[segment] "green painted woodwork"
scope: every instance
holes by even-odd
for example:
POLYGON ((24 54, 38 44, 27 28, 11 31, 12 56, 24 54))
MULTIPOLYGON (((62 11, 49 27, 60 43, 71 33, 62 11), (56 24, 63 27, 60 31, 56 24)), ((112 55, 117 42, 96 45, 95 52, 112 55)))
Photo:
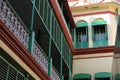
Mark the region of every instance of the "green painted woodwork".
POLYGON ((64 76, 62 74, 61 80, 64 80, 64 76))
POLYGON ((81 74, 76 74, 74 75, 74 79, 90 79, 91 80, 91 75, 86 73, 79 73, 81 74))
MULTIPOLYGON (((104 25, 105 26, 105 30, 106 38, 105 40, 95 40, 94 36, 95 38, 95 34, 94 31, 95 33, 94 26, 92 28, 92 35, 93 43, 93 47, 97 47, 108 46, 108 34, 107 27, 108 26, 104 25)), ((98 25, 98 27, 99 27, 99 26, 98 25)))
MULTIPOLYGON (((33 46, 35 42, 35 34, 33 30, 34 22, 34 15, 35 11, 36 11, 44 26, 48 32, 50 36, 49 45, 49 53, 48 57, 51 57, 51 40, 52 40, 60 53, 62 57, 62 61, 63 59, 69 68, 72 64, 70 60, 73 57, 68 55, 72 54, 71 53, 70 46, 69 48, 68 42, 67 42, 62 30, 58 21, 56 18, 56 17, 52 8, 51 9, 51 5, 50 5, 48 0, 32 0, 31 2, 33 3, 32 12, 31 19, 30 30, 29 28, 30 34, 29 49, 30 53, 33 53, 33 46)), ((48 70, 49 69, 48 73, 51 77, 51 71, 52 61, 50 58, 49 62, 49 66, 48 70)), ((63 3, 62 2, 61 7, 63 7, 63 3)), ((70 24, 69 22, 69 26, 70 28, 70 24)))
POLYGON ((106 21, 104 20, 97 20, 92 22, 92 26, 101 25, 105 25, 106 23, 106 21))
POLYGON ((74 47, 76 47, 76 28, 74 26, 74 47))
POLYGON ((120 80, 120 74, 115 74, 115 80, 120 80))
POLYGON ((76 27, 87 27, 88 26, 87 22, 78 22, 76 25, 76 27))
POLYGON ((34 20, 34 13, 35 9, 34 11, 35 4, 35 0, 33 0, 32 12, 31 17, 30 32, 30 36, 29 40, 30 38, 29 43, 29 48, 28 48, 31 54, 33 53, 33 48, 34 42, 35 34, 33 30, 34 20))
POLYGON ((30 75, 26 74, 25 80, 29 80, 29 76, 30 75))
POLYGON ((94 41, 93 43, 93 47, 97 47, 108 46, 108 40, 100 40, 98 41, 94 41))
POLYGON ((52 10, 50 13, 50 20, 51 18, 50 22, 50 26, 49 24, 50 28, 50 32, 49 45, 49 50, 48 54, 49 56, 47 57, 51 57, 51 42, 52 38, 51 40, 52 36, 51 33, 52 35, 52 10))
POLYGON ((35 40, 35 35, 34 31, 31 31, 30 34, 29 47, 30 48, 28 48, 31 54, 33 54, 33 48, 35 40))
POLYGON ((95 78, 110 78, 111 74, 110 72, 98 72, 100 73, 95 73, 95 78))
POLYGON ((52 35, 52 10, 51 12, 50 15, 51 13, 50 19, 51 17, 50 24, 50 32, 49 45, 49 54, 48 52, 49 56, 47 57, 49 57, 48 70, 48 74, 51 78, 52 74, 52 64, 51 51, 51 45, 52 41, 51 43, 52 39, 51 40, 52 36, 51 33, 52 35))
POLYGON ((76 47, 77 49, 82 48, 88 48, 88 42, 86 41, 82 42, 76 42, 76 47))
MULTIPOLYGON (((32 55, 33 51, 33 46, 35 43, 35 34, 33 30, 34 22, 35 18, 34 20, 35 14, 34 16, 35 12, 36 11, 38 15, 41 20, 41 23, 43 23, 43 25, 48 32, 49 36, 50 34, 49 47, 49 56, 46 57, 50 57, 49 62, 48 73, 51 77, 51 71, 52 71, 51 69, 52 65, 51 50, 51 41, 52 39, 54 43, 58 50, 58 51, 61 55, 62 60, 64 60, 66 65, 67 65, 68 68, 71 68, 72 65, 72 56, 69 56, 73 54, 72 53, 69 45, 65 37, 63 32, 57 19, 56 18, 55 14, 49 3, 49 0, 31 0, 32 4, 33 4, 32 7, 32 11, 29 12, 33 13, 31 15, 31 19, 29 31, 30 35, 29 38, 30 36, 29 40, 30 38, 29 43, 29 50, 32 55)), ((61 64, 61 68, 63 68, 63 67, 61 64)), ((63 8, 63 4, 62 2, 62 6, 63 8)), ((70 28, 70 24, 69 22, 69 26, 70 28)), ((62 64, 62 62, 60 63, 62 64)), ((69 69, 71 70, 73 69, 69 69)), ((8 72, 9 74, 9 71, 8 72)), ((63 78, 64 80, 64 77, 63 78)))
MULTIPOLYGON (((16 67, 10 63, 3 57, 0 55, 0 73, 1 77, 0 75, 0 80, 19 80, 17 79, 22 80, 30 80, 30 77, 29 77, 25 75, 26 73, 23 73, 16 68, 20 68, 21 67, 16 67)), ((33 78, 32 80, 34 80, 33 78)), ((27 74, 27 75, 28 75, 29 74, 27 74)))
POLYGON ((71 80, 72 78, 71 70, 69 70, 69 76, 68 80, 71 80))
MULTIPOLYGON (((75 40, 75 45, 78 50, 79 48, 88 48, 89 47, 89 43, 88 43, 88 28, 87 27, 79 27, 79 28, 76 28, 75 32, 74 32, 76 36, 75 37, 76 40, 75 40), (86 37, 86 40, 85 41, 82 41, 81 40, 79 41, 79 39, 77 40, 78 37, 81 38, 81 36, 85 36, 86 37), (84 33, 82 31, 85 31, 84 33), (78 34, 78 33, 80 33, 78 34), (84 34, 84 33, 86 33, 84 34), (80 34, 82 34, 80 35, 80 34), (78 29, 78 30, 77 29, 78 29)), ((85 38, 83 37, 83 39, 85 38)))
POLYGON ((52 74, 52 59, 53 58, 49 57, 49 61, 48 68, 48 74, 51 78, 52 74))
POLYGON ((60 54, 64 54, 63 57, 67 65, 68 63, 69 65, 69 60, 68 62, 69 57, 67 55, 72 53, 67 52, 69 51, 65 52, 66 50, 65 49, 70 49, 66 40, 67 39, 62 40, 62 43, 60 43, 61 39, 61 38, 64 39, 62 37, 64 37, 64 35, 61 37, 61 34, 63 34, 63 33, 58 22, 54 13, 50 5, 48 0, 42 0, 44 1, 38 0, 36 0, 35 7, 35 9, 39 15, 45 26, 45 27, 50 35, 51 37, 51 38, 55 44, 58 50, 59 52, 60 50, 60 54), (61 44, 63 43, 64 43, 63 46, 67 48, 63 49, 65 48, 61 49, 61 44), (52 33, 50 33, 50 28, 51 26, 52 28, 52 33), (50 17, 51 16, 50 12, 52 11, 52 18, 50 17), (50 26, 51 22, 53 24, 50 26), (52 21, 50 20, 52 19, 52 21))
POLYGON ((35 9, 34 11, 35 7, 35 0, 33 0, 33 4, 32 9, 31 19, 30 30, 33 30, 34 20, 34 15, 35 9))

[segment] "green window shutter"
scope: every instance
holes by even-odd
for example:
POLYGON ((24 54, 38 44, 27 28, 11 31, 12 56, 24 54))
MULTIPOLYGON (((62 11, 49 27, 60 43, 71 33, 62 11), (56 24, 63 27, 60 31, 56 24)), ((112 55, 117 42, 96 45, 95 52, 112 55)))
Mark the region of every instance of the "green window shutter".
POLYGON ((76 28, 76 48, 88 48, 88 36, 87 27, 79 27, 81 28, 76 28))
POLYGON ((120 74, 115 74, 115 80, 120 80, 120 74))
POLYGON ((78 22, 76 25, 76 27, 84 27, 88 26, 87 22, 78 22))
POLYGON ((91 79, 91 75, 87 73, 79 73, 81 74, 76 74, 74 75, 74 79, 91 79))
POLYGON ((102 24, 100 25, 92 25, 92 33, 93 43, 93 47, 106 46, 108 46, 108 33, 106 24, 102 24))
POLYGON ((97 20, 92 22, 92 26, 101 25, 105 25, 106 23, 106 21, 104 20, 97 20))
POLYGON ((100 78, 110 78, 111 74, 110 72, 98 72, 100 73, 95 73, 95 79, 100 78))

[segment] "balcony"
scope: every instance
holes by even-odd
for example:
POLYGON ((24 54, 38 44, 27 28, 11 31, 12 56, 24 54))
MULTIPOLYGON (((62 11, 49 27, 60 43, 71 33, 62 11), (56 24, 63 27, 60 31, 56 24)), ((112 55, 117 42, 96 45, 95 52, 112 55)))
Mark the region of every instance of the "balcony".
MULTIPOLYGON (((44 27, 49 35, 49 39, 51 39, 59 54, 62 58, 65 63, 66 66, 67 64, 68 69, 72 70, 71 69, 72 63, 72 56, 71 51, 64 35, 64 34, 61 29, 59 24, 51 7, 49 4, 48 0, 40 1, 42 0, 36 0, 35 5, 35 15, 39 15, 36 17, 39 18, 42 22, 44 27), (45 4, 47 5, 42 5, 45 4), (48 14, 43 14, 46 13, 48 14), (52 27, 53 26, 55 27, 52 27)), ((2 21, 13 34, 24 47, 28 50, 29 50, 30 38, 30 30, 28 28, 28 24, 26 27, 24 20, 20 18, 18 13, 14 10, 12 5, 6 0, 0 0, 0 18, 2 21)), ((47 74, 49 73, 48 68, 49 70, 49 61, 48 56, 41 47, 39 43, 36 41, 34 41, 33 44, 33 53, 30 53, 37 62, 43 69, 47 74)), ((61 77, 58 71, 58 69, 55 69, 56 67, 57 66, 53 67, 56 64, 52 64, 52 69, 51 75, 52 80, 60 80, 61 77)), ((33 0, 31 2, 33 5, 33 0)), ((54 58, 54 55, 53 56, 54 58)))
MULTIPOLYGON (((1 0, 0 3, 0 18, 2 21, 13 34, 21 43, 28 51, 29 46, 28 48, 29 42, 29 37, 30 39, 29 35, 30 35, 29 31, 22 21, 13 9, 13 7, 12 9, 8 2, 1 0)), ((34 49, 33 49, 34 51, 32 55, 33 57, 43 69, 47 74, 48 72, 48 61, 47 57, 42 49, 38 44, 36 41, 34 44, 34 49)), ((58 72, 54 69, 56 68, 52 68, 52 74, 53 72, 52 76, 52 80, 60 80, 60 76, 58 76, 58 72)))

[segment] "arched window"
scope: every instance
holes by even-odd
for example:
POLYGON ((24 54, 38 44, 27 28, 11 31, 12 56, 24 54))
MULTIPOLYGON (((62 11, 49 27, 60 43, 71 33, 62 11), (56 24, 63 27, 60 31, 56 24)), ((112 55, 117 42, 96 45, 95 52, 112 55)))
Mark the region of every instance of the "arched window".
POLYGON ((76 24, 76 48, 88 48, 88 34, 87 30, 88 26, 87 22, 86 22, 82 20, 80 22, 79 20, 76 24))
POLYGON ((108 41, 107 28, 106 21, 101 18, 99 18, 95 20, 92 22, 92 28, 93 32, 92 30, 93 34, 92 37, 93 35, 93 47, 107 46, 108 45, 108 41))

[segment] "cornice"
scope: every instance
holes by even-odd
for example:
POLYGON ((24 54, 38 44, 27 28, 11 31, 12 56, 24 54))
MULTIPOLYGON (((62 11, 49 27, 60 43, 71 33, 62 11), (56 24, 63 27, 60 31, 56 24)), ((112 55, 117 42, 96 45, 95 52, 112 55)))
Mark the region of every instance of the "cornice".
POLYGON ((108 11, 115 12, 117 7, 119 11, 120 12, 119 8, 120 10, 120 6, 117 4, 112 2, 108 2, 106 3, 96 4, 83 6, 75 7, 71 7, 71 11, 73 15, 80 14, 88 13, 99 12, 108 11))
POLYGON ((103 54, 109 52, 114 52, 115 47, 113 46, 106 46, 108 47, 104 47, 90 48, 80 49, 76 49, 76 51, 75 55, 83 55, 92 54, 96 54, 100 53, 103 54))

